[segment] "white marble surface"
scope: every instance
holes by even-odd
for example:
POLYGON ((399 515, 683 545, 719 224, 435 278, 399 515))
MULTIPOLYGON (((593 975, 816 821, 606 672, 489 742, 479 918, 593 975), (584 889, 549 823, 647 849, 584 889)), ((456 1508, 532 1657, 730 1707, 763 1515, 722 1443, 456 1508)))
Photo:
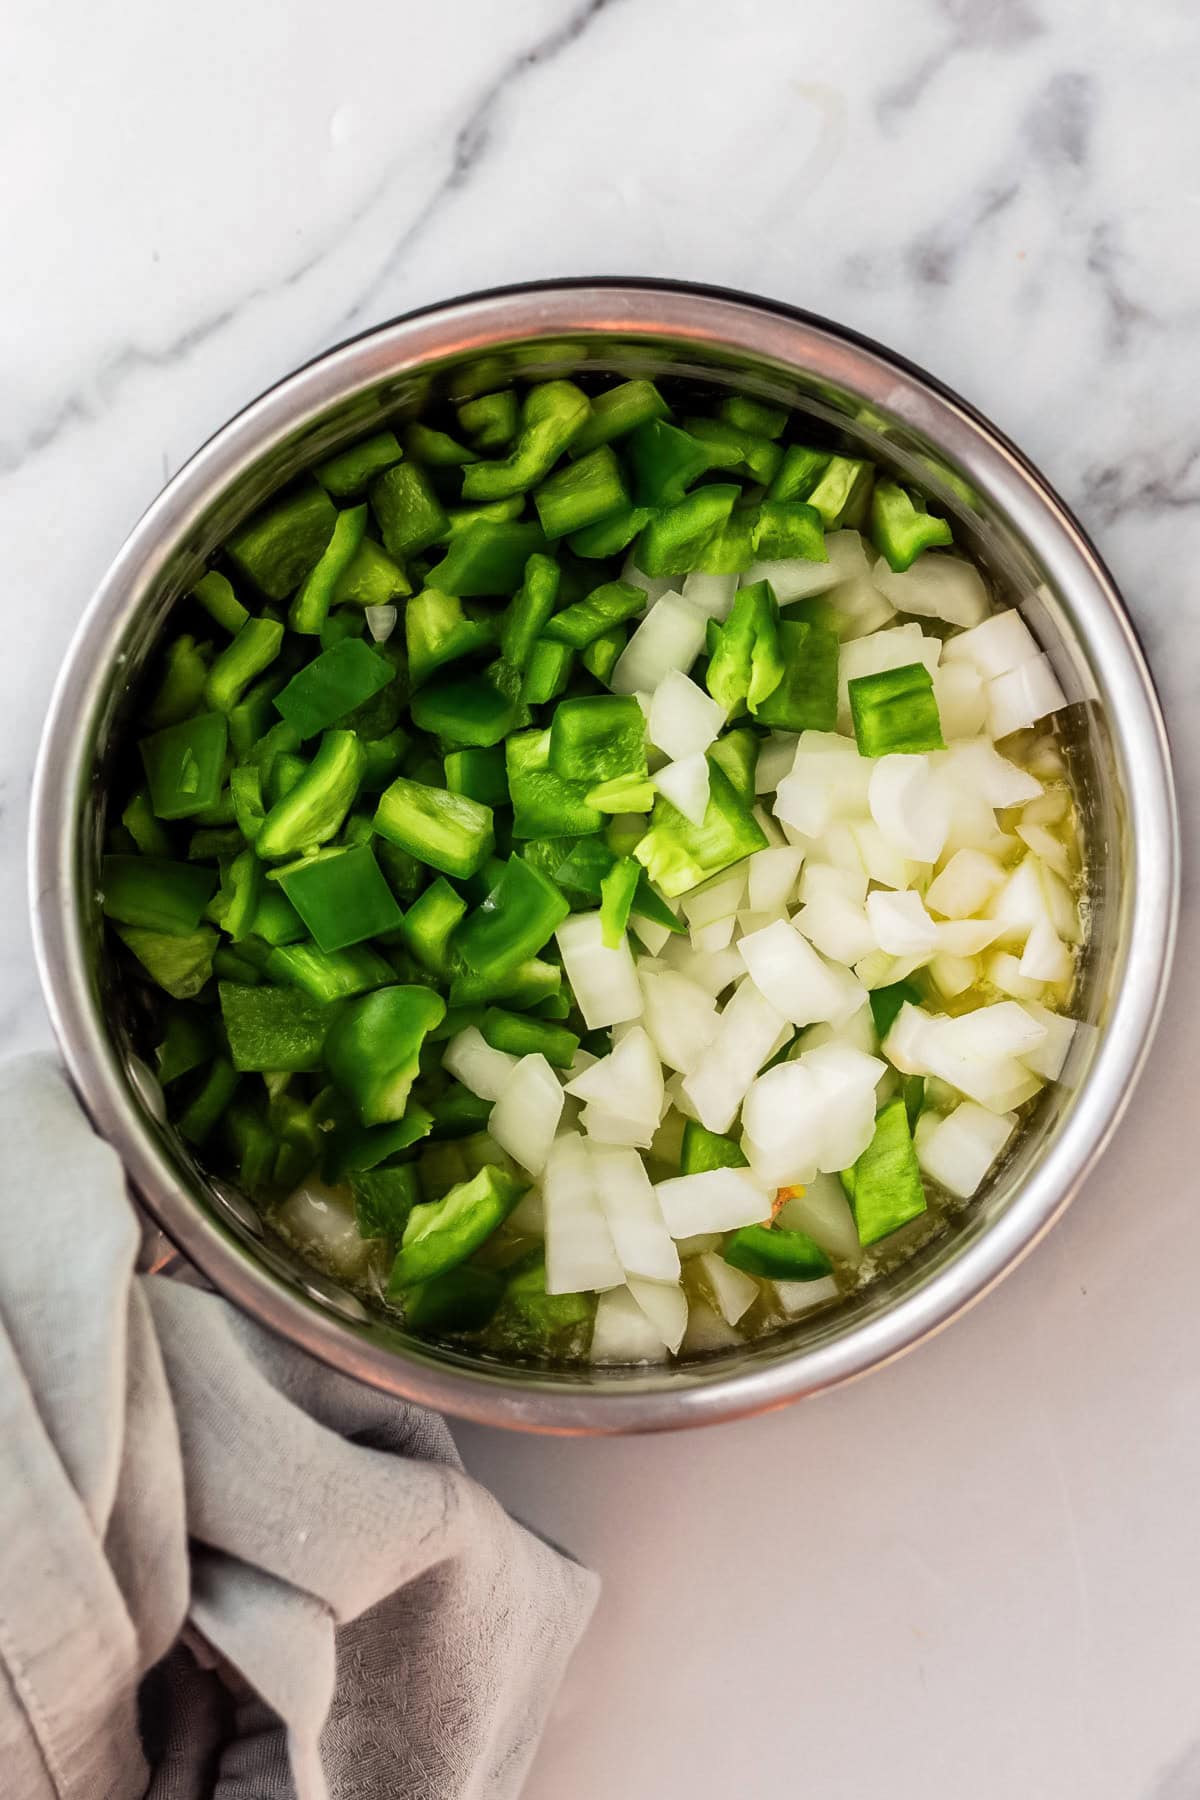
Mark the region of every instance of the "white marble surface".
MULTIPOLYGON (((0 84, 0 472, 0 714, 0 1022, 8 1050, 47 1041, 23 917, 24 835, 34 742, 58 659, 91 588, 139 510, 200 440, 266 382, 351 330, 444 293, 543 273, 632 272, 703 278, 777 294, 880 336, 962 389, 1028 450, 1081 512, 1116 571, 1153 657, 1171 717, 1189 829, 1196 819, 1200 392, 1200 16, 1191 0, 844 0, 836 7, 781 0, 455 0, 436 8, 366 0, 206 0, 203 6, 9 0, 0 84)), ((611 1443, 534 1442, 463 1430, 467 1462, 525 1516, 602 1569, 606 1594, 529 1784, 530 1800, 609 1800, 615 1795, 1014 1800, 1194 1800, 1200 1793, 1200 1218, 1191 1135, 1200 1058, 1193 1030, 1200 990, 1189 897, 1174 995, 1148 1075, 1102 1172, 1035 1258, 967 1320, 891 1371, 804 1408, 704 1435, 611 1443)))

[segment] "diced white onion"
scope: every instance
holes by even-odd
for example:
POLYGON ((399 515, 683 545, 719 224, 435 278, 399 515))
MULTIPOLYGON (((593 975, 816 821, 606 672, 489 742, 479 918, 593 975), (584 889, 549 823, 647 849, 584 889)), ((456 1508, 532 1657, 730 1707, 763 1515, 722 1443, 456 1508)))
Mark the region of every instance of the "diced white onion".
POLYGON ((957 957, 972 958, 977 956, 993 942, 998 933, 998 928, 993 921, 970 919, 941 921, 936 926, 938 953, 957 957))
POLYGON ((687 672, 704 646, 707 618, 702 610, 678 594, 668 592, 652 608, 634 631, 613 669, 610 686, 618 694, 646 693, 652 695, 664 677, 673 670, 687 672))
POLYGON ((279 1224, 288 1238, 322 1265, 345 1278, 354 1278, 364 1273, 369 1251, 358 1230, 354 1215, 343 1194, 326 1186, 314 1176, 309 1178, 282 1203, 278 1210, 279 1224))
POLYGON ((732 608, 738 585, 737 574, 721 575, 694 571, 685 576, 682 586, 682 596, 709 616, 722 623, 727 618, 732 608))
POLYGON ((1058 936, 1049 921, 1038 921, 1031 929, 1021 956, 1019 966, 1021 975, 1037 981, 1057 984, 1070 981, 1073 965, 1070 949, 1058 936))
POLYGON ((886 838, 873 819, 853 824, 847 828, 852 835, 864 872, 870 881, 892 888, 902 888, 915 885, 921 868, 912 858, 904 856, 886 838))
POLYGON ((1019 959, 1007 951, 995 951, 986 961, 984 971, 986 979, 1001 992, 1023 1002, 1038 1000, 1044 991, 1044 984, 1021 974, 1019 959))
POLYGON ((677 669, 671 669, 654 690, 647 729, 651 742, 669 758, 680 761, 706 749, 723 727, 725 720, 723 708, 694 681, 677 669))
POLYGON ((751 910, 769 912, 795 902, 799 874, 804 860, 804 851, 785 845, 754 852, 748 860, 748 899, 751 910))
POLYGON ((822 861, 809 860, 805 865, 798 889, 799 898, 806 905, 830 895, 848 899, 861 906, 865 900, 868 886, 868 877, 864 869, 852 870, 837 867, 822 861))
POLYGON ((881 592, 890 600, 897 611, 908 615, 934 617, 965 629, 976 626, 987 617, 989 608, 988 590, 976 566, 963 558, 941 552, 927 552, 917 557, 908 570, 896 573, 881 557, 874 567, 873 577, 881 592))
POLYGON ((393 605, 372 605, 364 608, 364 616, 372 639, 376 642, 386 642, 393 632, 397 623, 398 609, 393 605))
POLYGON ((770 1212, 769 1196, 748 1170, 741 1168, 724 1168, 671 1178, 656 1184, 655 1190, 668 1231, 675 1238, 684 1238, 702 1232, 722 1232, 765 1221, 770 1212))
POLYGON ((572 915, 558 927, 555 934, 567 978, 588 1030, 600 1029, 641 1016, 642 1007, 641 989, 626 935, 614 949, 604 943, 599 911, 572 915))
POLYGON ((755 793, 759 795, 774 793, 780 783, 791 771, 795 757, 797 740, 792 734, 773 733, 760 746, 755 766, 755 793))
POLYGON ((952 1018, 941 1019, 936 1022, 939 1033, 963 1055, 989 1058, 1025 1056, 1037 1046, 1045 1036, 1045 1027, 1016 1001, 1008 1000, 977 1008, 952 1018))
POLYGON ((954 744, 935 758, 935 766, 952 781, 959 783, 986 802, 991 808, 1003 808, 1026 803, 1043 793, 1042 784, 1036 777, 1000 754, 986 738, 977 738, 969 742, 954 744))
POLYGON ((879 948, 894 956, 932 956, 938 947, 938 929, 916 892, 876 889, 867 896, 866 916, 879 948))
POLYGON ((987 683, 988 727, 993 738, 1000 739, 1017 730, 1024 729, 1066 705, 1066 698, 1046 654, 1042 654, 987 683))
POLYGON ((965 661, 951 661, 943 657, 933 676, 933 692, 943 736, 948 743, 972 738, 984 729, 987 717, 987 697, 985 683, 973 665, 965 661))
POLYGON ((686 1074, 695 1067, 707 1050, 718 1028, 715 998, 701 986, 676 971, 668 969, 660 973, 641 976, 644 1004, 644 1023, 659 1057, 668 1067, 686 1074))
POLYGON ((971 629, 948 640, 944 651, 949 660, 965 660, 973 664, 986 680, 991 680, 1037 656, 1040 648, 1017 611, 1006 609, 992 615, 971 629))
POLYGON ((929 886, 925 896, 926 903, 930 910, 952 920, 963 920, 981 911, 1005 882, 1005 871, 995 859, 975 850, 965 849, 956 852, 929 886))
POLYGON ((588 1069, 568 1081, 566 1091, 573 1096, 597 1107, 599 1111, 647 1124, 652 1137, 661 1116, 664 1093, 663 1074, 657 1053, 645 1029, 639 1024, 633 1024, 621 1037, 609 1054, 600 1058, 588 1069))
POLYGON ((675 808, 694 825, 702 825, 708 807, 710 784, 710 768, 704 752, 699 751, 679 761, 668 763, 653 776, 654 785, 675 808))
POLYGON ((686 1330, 688 1313, 687 1297, 677 1280, 671 1282, 641 1278, 631 1275, 628 1279, 628 1289, 652 1326, 672 1353, 678 1352, 686 1330))
POLYGON ((768 1070, 751 1085, 744 1104, 742 1147, 761 1183, 772 1188, 806 1183, 818 1171, 833 1172, 850 1166, 868 1145, 874 1132, 876 1082, 885 1069, 884 1062, 843 1045, 825 1044, 768 1070))
POLYGON ((779 1211, 776 1223, 784 1228, 805 1232, 828 1254, 856 1264, 861 1256, 861 1247, 853 1214, 840 1180, 836 1174, 816 1173, 803 1187, 803 1191, 790 1197, 779 1211))
POLYGON ((823 838, 834 819, 860 819, 869 816, 868 792, 875 761, 860 756, 854 740, 832 733, 805 731, 798 739, 791 771, 778 785, 774 813, 784 823, 809 838, 823 838))
POLYGON ((1034 1020, 1043 1026, 1045 1034, 1043 1040, 1018 1058, 1033 1072, 1049 1082, 1059 1079, 1077 1029, 1077 1022, 1061 1014, 1052 1012, 1031 999, 1025 1003, 1025 1009, 1034 1020))
POLYGON ((931 767, 928 756, 898 753, 885 755, 877 759, 870 777, 869 800, 871 816, 886 840, 904 856, 923 862, 935 862, 941 854, 949 830, 951 811, 947 788, 931 767))
POLYGON ((718 1309, 728 1324, 735 1325, 760 1296, 759 1283, 751 1276, 731 1265, 719 1254, 708 1252, 699 1257, 700 1271, 718 1309))
POLYGON ((443 1067, 479 1098, 493 1102, 497 1100, 517 1066, 518 1058, 488 1045, 476 1027, 468 1026, 447 1041, 442 1059, 443 1067))
POLYGON ((582 1106, 578 1121, 590 1144, 596 1146, 634 1147, 650 1150, 658 1125, 643 1118, 631 1118, 610 1112, 591 1102, 582 1106))
POLYGON ((1026 846, 1038 856, 1039 860, 1063 880, 1068 882, 1071 877, 1070 861, 1065 843, 1042 823, 1035 821, 1026 822, 1024 817, 1016 827, 1016 834, 1026 846))
POLYGON ((532 1175, 539 1176, 545 1167, 563 1109, 563 1090, 555 1073, 543 1055, 534 1053, 522 1057, 493 1105, 487 1127, 489 1135, 532 1175))
POLYGON ((681 896, 679 904, 680 911, 690 927, 702 927, 717 921, 733 917, 745 903, 748 870, 746 864, 741 864, 708 880, 681 896))
POLYGON ((957 1197, 965 1199, 973 1196, 1009 1141, 1018 1121, 1010 1114, 996 1114, 966 1100, 945 1117, 918 1133, 917 1156, 923 1172, 957 1197))
POLYGON ((556 1139, 547 1161, 543 1184, 545 1223, 546 1292, 550 1294, 592 1291, 617 1287, 624 1278, 594 1181, 593 1154, 580 1136, 570 1133, 556 1139))
POLYGON ((810 944, 792 925, 779 921, 740 940, 738 947, 754 985, 775 1010, 797 1026, 835 1019, 845 1008, 845 988, 810 944))
POLYGON ((835 1280, 831 1275, 808 1282, 776 1281, 772 1284, 782 1310, 790 1317, 795 1317, 838 1297, 839 1291, 835 1280))
MULTIPOLYGON (((764 998, 751 979, 741 982, 721 1013, 712 1042, 702 1059, 683 1079, 682 1092, 695 1109, 696 1115, 709 1131, 725 1132, 731 1125, 749 1085, 760 1068, 790 1034, 790 1027, 778 1009, 764 998)), ((718 1229, 700 1226, 695 1229, 718 1229)))
POLYGON ((610 1291, 602 1293, 597 1304, 589 1359, 597 1365, 633 1365, 662 1362, 668 1359, 667 1346, 660 1333, 627 1287, 613 1287, 610 1291))
POLYGON ((655 1282, 677 1282, 680 1270, 679 1254, 664 1222, 657 1194, 647 1175, 642 1158, 636 1150, 605 1148, 593 1152, 596 1185, 616 1253, 628 1276, 642 1277, 655 1282))
POLYGON ((1000 940, 1004 945, 1023 946, 1033 926, 1043 922, 1053 927, 1053 921, 1044 884, 1042 867, 1033 855, 1027 854, 1007 878, 988 903, 987 915, 1001 926, 1000 940))
POLYGON ((838 616, 838 635, 841 640, 848 641, 877 631, 894 617, 895 609, 869 574, 860 574, 837 584, 824 595, 824 603, 833 609, 838 616))
POLYGON ((940 994, 946 999, 955 998, 975 985, 979 976, 978 962, 974 959, 940 951, 928 963, 929 972, 940 994))
POLYGON ((690 1304, 687 1330, 681 1348, 685 1356, 700 1356, 736 1346, 743 1342, 741 1334, 731 1327, 703 1297, 696 1297, 690 1304))
POLYGON ((628 924, 648 951, 654 956, 658 955, 673 935, 670 929, 633 911, 628 924))
POLYGON ((661 577, 650 577, 638 568, 634 559, 634 553, 632 549, 628 554, 619 579, 628 584, 640 587, 646 592, 649 602, 652 606, 672 590, 674 578, 669 576, 661 577))
POLYGON ((690 933, 691 944, 696 951, 703 954, 718 953, 727 947, 733 940, 737 923, 736 915, 725 919, 717 920, 708 925, 692 929, 690 933))
POLYGON ((698 953, 686 938, 673 935, 661 952, 664 961, 714 996, 718 996, 744 975, 745 967, 736 945, 729 945, 723 950, 712 953, 698 953))
POLYGON ((864 905, 842 892, 816 893, 795 915, 792 924, 826 957, 850 967, 879 947, 864 905))

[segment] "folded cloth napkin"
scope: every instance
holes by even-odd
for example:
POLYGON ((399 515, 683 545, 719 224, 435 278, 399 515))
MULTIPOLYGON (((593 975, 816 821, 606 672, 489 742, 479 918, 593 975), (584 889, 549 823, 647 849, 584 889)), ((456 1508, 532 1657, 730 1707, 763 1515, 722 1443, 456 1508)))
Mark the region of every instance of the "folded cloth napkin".
POLYGON ((0 1066, 0 1789, 8 1800, 382 1800, 472 1800, 518 1794, 554 1691, 596 1599, 596 1578, 517 1525, 463 1471, 443 1421, 343 1378, 254 1326, 213 1293, 134 1272, 140 1235, 115 1152, 95 1137, 50 1061, 35 1059, 0 1066))

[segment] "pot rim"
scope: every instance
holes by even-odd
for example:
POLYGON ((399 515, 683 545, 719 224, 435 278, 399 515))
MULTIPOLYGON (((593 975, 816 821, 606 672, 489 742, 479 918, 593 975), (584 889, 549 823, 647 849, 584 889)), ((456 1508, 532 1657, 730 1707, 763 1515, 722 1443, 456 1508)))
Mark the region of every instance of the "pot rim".
POLYGON ((1115 584, 1078 521, 1036 468, 982 415, 920 367, 856 332, 784 303, 699 284, 640 278, 602 277, 535 282, 487 290, 413 311, 343 342, 281 379, 221 427, 171 479, 129 534, 76 629, 56 684, 39 749, 31 802, 30 893, 36 962, 48 1010, 70 1078, 97 1131, 115 1145, 140 1200, 164 1232, 217 1289, 254 1318, 345 1373, 409 1400, 480 1423, 561 1433, 671 1429, 752 1414, 838 1384, 895 1359, 978 1300, 1030 1251, 1065 1209, 1112 1135, 1140 1073, 1164 1002, 1176 934, 1179 893, 1179 826, 1166 729, 1150 674, 1115 584), (763 354, 892 405, 901 392, 930 438, 981 481, 1088 617, 1079 633, 1104 680, 1112 738, 1122 760, 1137 873, 1125 966, 1100 1043, 1056 1135, 999 1218, 913 1292, 835 1339, 730 1371, 699 1363, 672 1370, 659 1385, 587 1387, 503 1366, 456 1367, 436 1354, 384 1344, 333 1315, 318 1297, 287 1287, 190 1196, 146 1126, 92 993, 77 890, 78 811, 90 772, 85 752, 117 640, 191 522, 271 448, 321 412, 390 376, 440 357, 483 352, 510 341, 592 334, 649 341, 693 338, 730 354, 763 354))

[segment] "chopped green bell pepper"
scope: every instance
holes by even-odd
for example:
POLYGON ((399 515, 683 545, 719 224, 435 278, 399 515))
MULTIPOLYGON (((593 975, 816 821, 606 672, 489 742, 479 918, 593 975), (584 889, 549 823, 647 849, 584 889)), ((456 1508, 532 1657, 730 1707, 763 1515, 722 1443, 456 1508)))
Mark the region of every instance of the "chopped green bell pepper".
POLYGON ((350 1184, 355 1206, 356 1223, 363 1238, 380 1237, 393 1246, 398 1244, 412 1209, 421 1199, 416 1169, 411 1163, 387 1168, 358 1171, 351 1175, 350 1184))
POLYGON ((188 1142, 199 1148, 209 1140, 233 1100, 240 1077, 225 1057, 216 1057, 193 1091, 178 1120, 180 1135, 188 1142))
POLYGON ((191 999, 198 995, 211 978, 218 933, 205 924, 185 934, 117 924, 118 936, 156 984, 172 997, 181 1000, 191 999))
POLYGON ((218 624, 232 636, 236 636, 249 619, 249 612, 238 599, 228 578, 218 571, 208 570, 193 588, 191 595, 218 624))
POLYGON ((666 507, 652 517, 637 542, 636 564, 648 577, 687 573, 699 566, 705 554, 720 538, 741 490, 734 484, 709 484, 692 492, 677 504, 666 507))
POLYGON ((509 388, 462 402, 455 410, 459 426, 478 451, 501 449, 511 443, 518 430, 519 410, 516 394, 509 388))
POLYGON ((777 629, 783 676, 773 692, 759 703, 756 714, 759 725, 797 733, 810 729, 828 732, 836 731, 838 710, 838 669, 839 641, 834 634, 818 625, 780 618, 777 629))
POLYGON ((881 1042, 886 1038, 904 1004, 924 1005, 925 996, 911 981, 902 980, 869 991, 868 998, 877 1036, 881 1042))
POLYGON ((139 788, 133 793, 121 814, 121 821, 139 851, 146 855, 170 858, 172 848, 169 835, 154 814, 147 788, 139 788))
POLYGON ((305 481, 263 508, 226 540, 225 551, 238 569, 270 600, 283 600, 292 593, 317 562, 334 529, 336 511, 327 493, 315 482, 305 481))
POLYGON ((747 1159, 736 1142, 726 1136, 708 1130, 696 1120, 686 1119, 683 1131, 680 1167, 683 1174, 693 1174, 721 1168, 746 1167, 747 1159))
POLYGON ((529 713, 520 697, 521 686, 520 671, 500 660, 480 674, 463 676, 447 675, 428 682, 411 696, 411 712, 414 723, 449 746, 487 748, 498 744, 513 731, 528 724, 529 713))
POLYGON ((528 1185, 506 1169, 487 1164, 468 1182, 459 1183, 437 1200, 414 1206, 405 1227, 401 1249, 393 1265, 388 1286, 389 1294, 396 1295, 418 1283, 428 1281, 465 1260, 503 1223, 528 1185))
POLYGON ((294 987, 251 986, 225 981, 218 983, 219 1001, 233 1065, 239 1072, 286 1070, 301 1072, 318 1068, 332 1012, 294 987))
POLYGON ((569 903, 550 879, 518 856, 509 857, 482 903, 471 913, 455 933, 453 951, 468 970, 492 982, 508 974, 539 952, 570 912, 569 903))
POLYGON ((265 964, 265 972, 273 981, 298 988, 318 1002, 328 1003, 352 997, 389 984, 394 980, 392 968, 377 952, 362 944, 326 952, 313 943, 301 942, 272 948, 265 964))
POLYGON ((605 559, 615 556, 628 547, 649 522, 653 508, 625 505, 594 524, 573 533, 568 540, 569 547, 576 556, 591 559, 605 559))
POLYGON ((601 880, 601 900, 600 913, 603 943, 610 948, 617 948, 623 940, 635 897, 642 878, 642 871, 632 856, 621 856, 601 880))
POLYGON ((780 466, 768 488, 767 497, 768 502, 789 502, 806 501, 832 459, 832 452, 801 445, 790 445, 786 449, 780 466))
POLYGON ((723 398, 717 406, 717 415, 725 423, 739 430, 760 437, 774 439, 779 437, 787 426, 789 411, 785 408, 771 406, 747 396, 734 394, 723 398))
POLYGON ((548 703, 559 696, 566 688, 575 664, 576 652, 568 644, 545 637, 535 640, 524 674, 521 687, 521 698, 526 707, 548 703))
POLYGON ((119 923, 179 937, 188 936, 196 930, 216 886, 216 875, 209 869, 162 858, 139 855, 111 855, 103 858, 101 869, 102 908, 105 916, 119 923))
POLYGON ((252 924, 252 934, 270 947, 298 942, 305 937, 305 926, 285 896, 273 886, 267 886, 262 894, 252 924))
POLYGON ((350 568, 364 540, 367 520, 367 506, 361 505, 338 513, 332 534, 317 563, 304 579, 289 608, 288 623, 293 632, 314 635, 319 634, 337 594, 338 584, 350 568))
POLYGON ((550 729, 549 768, 555 775, 591 786, 618 776, 644 778, 646 771, 646 720, 638 701, 632 696, 604 695, 565 699, 555 709, 550 729))
POLYGON ((491 1006, 484 1011, 479 1027, 484 1040, 492 1047, 520 1057, 530 1054, 540 1054, 554 1067, 564 1070, 570 1069, 579 1047, 579 1037, 564 1026, 549 1020, 534 1018, 491 1006))
POLYGON ((444 664, 488 647, 495 639, 494 621, 469 619, 465 614, 460 600, 433 587, 426 587, 410 601, 405 612, 405 631, 410 677, 414 689, 423 683, 434 670, 444 664))
POLYGON ((324 1043, 324 1059, 332 1080, 354 1105, 360 1124, 371 1127, 403 1119, 412 1084, 418 1074, 420 1049, 427 1034, 445 1015, 445 1000, 426 986, 392 986, 381 988, 347 1004, 333 1024, 324 1043))
POLYGON ((503 1277, 495 1271, 469 1265, 460 1265, 407 1290, 403 1299, 405 1321, 413 1331, 451 1335, 479 1330, 493 1317, 504 1295, 505 1287, 503 1277))
POLYGON ((395 669, 389 660, 361 638, 349 638, 322 652, 300 670, 274 698, 274 707, 302 741, 344 719, 352 711, 395 681, 395 669))
POLYGON ((562 968, 535 956, 506 974, 493 977, 485 977, 464 969, 454 975, 450 992, 450 1005, 455 1008, 478 1006, 494 1001, 500 1001, 521 1010, 531 1009, 561 992, 562 968))
POLYGON ((710 797, 702 824, 692 824, 660 794, 652 813, 650 827, 633 852, 646 869, 651 880, 669 899, 677 896, 757 850, 767 847, 767 837, 747 807, 742 804, 723 770, 710 759, 710 797))
POLYGON ((948 521, 931 514, 897 483, 879 479, 875 484, 871 500, 870 527, 872 540, 894 571, 906 571, 922 552, 932 547, 951 545, 954 541, 948 521))
POLYGON ((272 879, 277 881, 323 952, 332 953, 399 928, 403 915, 368 843, 357 843, 345 848, 328 848, 272 872, 272 879))
POLYGON ((184 634, 168 644, 162 658, 162 671, 158 685, 144 712, 144 723, 152 732, 187 719, 201 708, 208 676, 210 645, 198 645, 190 635, 184 634))
POLYGON ((644 424, 631 434, 627 448, 632 475, 633 497, 639 508, 672 508, 682 501, 686 492, 712 465, 708 448, 688 433, 659 419, 644 424))
POLYGON ((338 579, 332 597, 334 607, 352 606, 365 607, 392 604, 412 594, 412 585, 405 572, 372 538, 364 537, 353 557, 338 579))
POLYGON ((227 722, 220 713, 207 712, 168 727, 140 741, 139 750, 148 783, 151 806, 156 818, 171 820, 193 816, 212 805, 221 793, 228 738, 227 722))
POLYGON ((803 1232, 764 1225, 752 1225, 735 1230, 727 1241, 722 1252, 725 1261, 749 1274, 774 1280, 797 1281, 816 1280, 830 1273, 832 1266, 828 1257, 812 1238, 803 1232))
MULTIPOLYGON (((725 732, 710 746, 707 753, 711 761, 720 766, 742 804, 750 811, 755 804, 755 776, 761 741, 749 727, 740 727, 725 732)), ((770 696, 765 704, 769 706, 774 697, 770 696)), ((763 720, 763 713, 760 707, 759 719, 763 720)))
POLYGON ((816 509, 803 502, 767 500, 757 508, 752 530, 752 547, 756 557, 765 560, 801 558, 813 561, 828 561, 822 519, 816 509))
POLYGON ((782 448, 770 439, 746 431, 724 420, 693 417, 684 420, 684 429, 707 450, 711 467, 745 475, 755 482, 765 484, 770 482, 778 471, 783 458, 782 448))
POLYGON ((266 860, 276 859, 315 849, 337 833, 353 803, 363 775, 365 756, 361 743, 352 731, 329 731, 324 734, 315 756, 292 788, 268 812, 253 844, 257 854, 266 860))
POLYGON ((508 791, 503 750, 500 746, 466 748, 447 752, 444 759, 446 788, 451 792, 462 794, 488 807, 495 808, 508 804, 508 791))
POLYGON ((419 963, 435 975, 448 975, 450 971, 449 943, 452 934, 466 915, 467 903, 443 876, 438 876, 413 902, 404 917, 400 929, 403 940, 419 963))
POLYGON ((574 462, 565 465, 547 478, 534 491, 533 498, 540 522, 548 540, 554 540, 594 525, 628 506, 629 500, 618 458, 607 445, 601 445, 574 462))
POLYGON ((375 832, 441 872, 463 880, 476 872, 493 852, 495 842, 492 810, 464 796, 400 777, 381 796, 375 817, 375 832))
POLYGON ((542 383, 528 390, 521 405, 521 427, 511 452, 503 459, 474 463, 464 470, 462 494, 465 501, 491 501, 527 491, 541 481, 589 418, 590 406, 586 396, 570 382, 559 380, 542 383))
POLYGON ((328 1133, 322 1171, 325 1180, 334 1183, 386 1164, 429 1136, 433 1123, 431 1112, 410 1098, 402 1119, 367 1128, 353 1122, 353 1109, 336 1090, 329 1090, 337 1101, 327 1109, 335 1115, 328 1133))
POLYGON ((550 769, 550 728, 541 731, 523 732, 509 737, 505 745, 508 785, 514 811, 513 834, 515 839, 559 837, 600 831, 605 821, 602 813, 587 804, 585 796, 590 783, 568 781, 550 769))
POLYGON ((526 562, 523 583, 506 608, 501 624, 500 643, 501 654, 508 663, 520 669, 527 669, 536 643, 553 612, 557 601, 560 577, 559 566, 551 557, 535 552, 526 562))
POLYGON ((392 430, 383 430, 333 455, 314 467, 313 474, 322 487, 336 500, 356 498, 365 492, 371 481, 386 469, 401 460, 403 452, 392 430))
POLYGON ((582 665, 597 681, 606 686, 610 685, 613 670, 627 644, 627 634, 624 626, 613 626, 592 640, 581 652, 582 665))
POLYGON ((860 1241, 866 1248, 927 1211, 927 1200, 913 1144, 905 1100, 902 1096, 888 1102, 878 1111, 873 1140, 850 1170, 844 1172, 841 1179, 851 1202, 860 1241))
POLYGON ((371 508, 378 522, 386 551, 399 564, 439 541, 447 531, 447 515, 428 476, 420 467, 410 463, 392 465, 372 483, 369 492, 371 508))
POLYGON ((856 740, 861 756, 876 757, 891 753, 921 753, 945 748, 931 675, 924 663, 917 663, 856 678, 848 682, 849 696, 856 740))
POLYGON ((778 610, 768 581, 760 581, 738 590, 728 619, 717 629, 716 644, 711 653, 705 681, 709 692, 732 718, 746 706, 756 715, 762 703, 779 687, 785 671, 780 643, 778 610))
POLYGON ((478 460, 478 452, 461 444, 446 432, 432 428, 418 421, 409 425, 405 430, 404 447, 407 456, 430 467, 451 468, 478 460))
MULTIPOLYGON (((540 524, 518 522, 492 522, 480 520, 453 534, 442 560, 428 571, 427 585, 444 593, 465 597, 510 596, 520 584, 528 557, 544 548, 545 540, 540 524)), ((472 469, 483 469, 492 465, 475 464, 472 469)))
POLYGON ((598 446, 628 435, 639 427, 669 416, 668 405, 652 381, 635 377, 591 398, 591 415, 571 441, 569 453, 572 457, 581 457, 598 446))
POLYGON ((553 616, 545 627, 545 636, 581 650, 605 632, 644 611, 646 607, 646 590, 632 584, 618 580, 606 583, 594 589, 585 599, 567 607, 553 616))

